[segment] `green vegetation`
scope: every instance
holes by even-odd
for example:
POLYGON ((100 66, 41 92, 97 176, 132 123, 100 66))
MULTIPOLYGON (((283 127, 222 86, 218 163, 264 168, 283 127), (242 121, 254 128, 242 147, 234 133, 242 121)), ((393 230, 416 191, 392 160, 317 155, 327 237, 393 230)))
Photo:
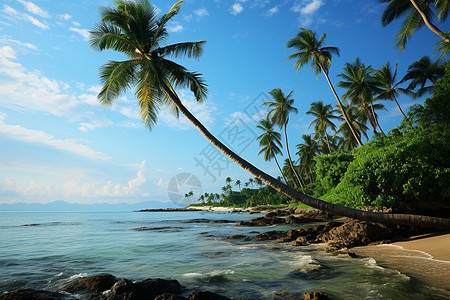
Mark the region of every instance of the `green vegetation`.
MULTIPOLYGON (((392 131, 388 136, 377 134, 373 141, 363 146, 361 138, 367 135, 367 122, 374 130, 381 129, 376 112, 382 106, 373 102, 387 98, 379 96, 387 86, 373 77, 378 72, 357 59, 354 64, 347 64, 341 76, 346 80, 339 83, 349 91, 344 96, 345 104, 340 100, 328 75, 333 54, 339 55, 339 48, 325 46, 325 32, 319 40, 315 32, 302 28, 297 35, 287 41, 287 48, 293 48, 296 52, 288 56, 287 60, 295 60, 296 70, 311 63, 316 74, 323 73, 337 101, 343 123, 333 135, 328 135, 327 128, 334 130, 338 126, 315 126, 315 136, 303 135, 304 143, 297 145, 300 165, 295 166, 288 150, 286 130, 290 112, 296 112, 290 92, 286 97, 278 87, 269 92, 274 101, 267 102, 271 110, 266 119, 284 129, 288 158, 282 170, 286 184, 257 168, 229 149, 207 130, 184 105, 176 92, 176 88, 189 88, 199 103, 206 99, 207 87, 200 73, 189 71, 171 59, 183 57, 198 58, 202 55, 205 42, 186 42, 169 45, 164 45, 168 38, 167 23, 179 13, 183 0, 178 0, 168 12, 161 17, 157 16, 158 10, 146 0, 127 1, 117 0, 114 8, 104 7, 101 11, 101 20, 90 33, 90 45, 97 51, 112 50, 125 55, 127 59, 123 61, 110 61, 100 68, 100 78, 103 84, 97 99, 104 105, 112 105, 122 92, 134 87, 141 117, 149 129, 156 125, 158 112, 161 107, 166 106, 178 116, 180 112, 200 131, 203 136, 230 159, 255 177, 244 184, 245 188, 238 192, 232 190, 232 179, 228 177, 222 194, 202 194, 203 202, 243 206, 263 204, 287 205, 292 199, 333 214, 388 224, 450 227, 450 219, 435 218, 423 216, 386 215, 357 211, 304 195, 322 191, 327 200, 357 208, 366 205, 384 205, 399 206, 403 203, 434 201, 438 197, 448 202, 449 172, 448 158, 440 157, 449 153, 448 114, 449 91, 448 86, 448 69, 440 88, 436 82, 442 75, 438 61, 430 63, 430 73, 424 74, 420 60, 417 66, 412 64, 402 82, 411 80, 411 89, 418 85, 423 92, 434 90, 434 97, 426 102, 424 107, 415 106, 400 128, 392 131), (339 151, 349 151, 346 156, 339 157, 337 167, 331 164, 317 168, 313 155, 329 155, 331 163, 334 155, 341 155, 339 151), (248 189, 247 185, 257 184, 258 189, 248 189), (431 89, 423 90, 431 80, 431 89), (304 192, 297 191, 297 182, 304 192)), ((392 0, 386 9, 394 20, 409 11, 416 26, 405 30, 411 33, 420 28, 422 20, 429 27, 429 21, 420 9, 432 9, 429 1, 419 7, 411 0, 414 11, 406 0, 392 0)), ((267 161, 276 157, 273 145, 282 146, 274 140, 264 141, 260 146, 267 147, 267 161)), ((446 19, 448 11, 447 1, 437 1, 435 5, 441 19, 446 19)), ((447 51, 448 38, 438 33, 442 38, 439 51, 447 51)), ((324 112, 329 120, 332 112, 324 112)), ((193 193, 189 192, 186 197, 192 197, 193 193)), ((327 103, 324 109, 331 110, 327 103)))

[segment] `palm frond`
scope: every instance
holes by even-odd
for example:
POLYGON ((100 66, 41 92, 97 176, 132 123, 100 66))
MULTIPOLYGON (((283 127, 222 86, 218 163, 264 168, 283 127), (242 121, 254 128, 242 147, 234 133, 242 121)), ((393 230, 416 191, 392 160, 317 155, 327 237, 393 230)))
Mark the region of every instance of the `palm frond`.
POLYGON ((97 97, 100 103, 104 105, 112 105, 113 101, 120 95, 120 93, 131 87, 136 81, 135 74, 137 67, 138 62, 135 60, 129 60, 120 62, 116 61, 111 61, 104 65, 100 69, 100 79, 104 85, 101 90, 97 97))
POLYGON ((155 50, 160 56, 171 56, 177 58, 181 57, 185 57, 192 58, 190 57, 199 58, 203 54, 206 41, 202 41, 198 42, 186 42, 169 45, 155 50))

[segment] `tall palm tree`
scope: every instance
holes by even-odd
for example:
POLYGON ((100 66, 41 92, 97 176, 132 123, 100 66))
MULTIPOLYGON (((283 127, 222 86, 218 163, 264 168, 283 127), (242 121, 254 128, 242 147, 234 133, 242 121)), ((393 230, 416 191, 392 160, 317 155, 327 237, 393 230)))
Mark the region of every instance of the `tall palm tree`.
POLYGON ((269 119, 260 120, 257 128, 264 132, 256 139, 259 140, 259 146, 262 147, 258 154, 264 153, 264 161, 270 161, 274 159, 278 168, 284 179, 285 183, 288 183, 281 169, 277 159, 275 155, 281 154, 282 156, 282 152, 280 148, 282 148, 281 141, 281 134, 273 129, 274 125, 269 119))
POLYGON ((338 119, 339 117, 333 114, 337 111, 333 109, 331 104, 324 105, 323 100, 311 103, 310 110, 305 113, 313 116, 316 118, 310 123, 308 130, 313 124, 316 135, 320 136, 321 140, 325 141, 326 145, 327 145, 329 154, 332 154, 331 146, 328 138, 327 129, 330 128, 334 131, 336 131, 336 127, 332 120, 333 119, 338 119))
POLYGON ((107 50, 114 50, 128 56, 126 61, 111 61, 100 68, 100 79, 104 85, 98 96, 99 101, 105 105, 110 105, 126 90, 132 87, 136 88, 136 95, 141 111, 141 116, 147 126, 151 128, 156 124, 158 110, 161 106, 166 105, 181 113, 216 147, 229 158, 254 176, 262 180, 276 190, 295 200, 335 215, 347 216, 353 218, 390 224, 404 224, 426 226, 450 227, 450 220, 446 219, 422 216, 394 214, 370 213, 348 208, 333 204, 310 197, 278 181, 274 178, 258 169, 236 154, 218 140, 196 119, 184 105, 176 93, 175 87, 186 87, 191 90, 198 101, 204 101, 207 91, 206 86, 200 74, 193 72, 170 60, 166 57, 198 57, 203 53, 204 42, 193 42, 181 43, 163 46, 168 34, 166 27, 167 23, 179 12, 182 0, 177 1, 167 14, 157 18, 157 9, 146 0, 136 0, 136 2, 116 0, 116 8, 101 8, 101 20, 90 33, 90 43, 93 48, 100 51, 107 50))
POLYGON ((328 75, 329 68, 331 64, 332 55, 334 54, 339 55, 339 49, 336 47, 325 47, 324 40, 326 36, 325 32, 319 40, 317 38, 316 33, 308 29, 302 28, 296 36, 288 40, 287 44, 287 48, 294 48, 298 50, 296 53, 289 55, 286 61, 294 59, 296 60, 294 64, 297 73, 302 66, 311 62, 314 70, 316 74, 323 73, 337 101, 342 114, 345 120, 349 125, 349 127, 352 131, 355 138, 360 146, 362 146, 362 142, 356 134, 348 118, 341 102, 332 84, 328 75))
POLYGON ((416 97, 416 94, 409 90, 399 87, 399 84, 402 82, 396 80, 397 72, 397 63, 396 65, 394 73, 389 62, 387 63, 377 70, 375 70, 374 77, 374 81, 378 88, 378 95, 374 99, 374 101, 379 99, 386 100, 390 100, 395 102, 399 110, 406 119, 406 116, 397 100, 400 93, 406 94, 412 97, 416 97))
POLYGON ((375 134, 377 126, 384 135, 384 133, 380 126, 374 110, 373 101, 373 94, 378 92, 378 88, 373 80, 372 75, 373 71, 370 66, 367 66, 361 62, 358 56, 353 63, 346 63, 343 72, 338 75, 344 79, 339 82, 337 86, 348 90, 341 96, 345 100, 350 100, 352 104, 357 104, 366 115, 369 122, 375 134))
POLYGON ((301 168, 305 170, 306 175, 311 183, 313 180, 313 173, 312 167, 315 162, 313 158, 319 154, 319 146, 313 138, 309 135, 303 134, 302 136, 303 142, 295 146, 298 150, 297 154, 299 157, 299 163, 301 168))
POLYGON ((287 127, 289 120, 289 115, 292 113, 298 114, 298 110, 293 105, 294 101, 291 97, 293 90, 286 96, 279 88, 275 88, 269 92, 273 100, 264 102, 263 105, 267 105, 270 110, 267 117, 274 124, 279 126, 279 128, 284 130, 285 142, 286 146, 286 150, 291 167, 298 181, 303 192, 304 192, 304 187, 301 180, 294 167, 291 157, 289 149, 287 131, 287 127))
MULTIPOLYGON (((347 106, 349 107, 345 107, 347 113, 350 119, 352 124, 356 131, 359 137, 364 136, 368 139, 368 136, 366 132, 369 128, 366 126, 364 120, 362 123, 360 120, 362 116, 362 112, 356 107, 352 106, 347 106)), ((341 140, 340 149, 346 150, 350 150, 356 148, 358 144, 352 133, 349 128, 348 124, 345 122, 340 125, 337 134, 341 134, 343 138, 341 140)))
POLYGON ((444 75, 445 71, 445 66, 443 61, 439 59, 434 62, 431 61, 430 57, 424 56, 417 61, 412 63, 408 68, 408 70, 406 74, 400 82, 411 81, 406 89, 413 90, 420 86, 416 92, 417 96, 421 96, 426 93, 434 91, 434 84, 444 75), (429 82, 431 82, 431 85, 425 85, 429 82))
POLYGON ((382 16, 382 27, 386 26, 395 20, 401 18, 406 15, 399 32, 396 36, 396 40, 395 45, 401 47, 402 51, 404 51, 408 40, 411 38, 415 31, 416 31, 425 25, 440 37, 445 42, 450 42, 449 37, 432 23, 430 21, 437 12, 437 21, 443 21, 447 18, 449 6, 448 0, 379 0, 379 2, 387 4, 382 16))

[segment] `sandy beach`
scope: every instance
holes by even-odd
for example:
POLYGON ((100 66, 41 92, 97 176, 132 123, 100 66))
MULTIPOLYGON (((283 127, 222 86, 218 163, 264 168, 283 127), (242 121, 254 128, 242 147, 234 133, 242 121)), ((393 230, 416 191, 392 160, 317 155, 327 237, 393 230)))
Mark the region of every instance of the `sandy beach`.
POLYGON ((443 234, 439 235, 426 235, 413 237, 407 240, 393 243, 373 246, 366 246, 353 248, 350 250, 361 256, 369 256, 375 259, 379 266, 394 269, 410 277, 418 284, 426 285, 444 297, 450 298, 450 234, 443 234))

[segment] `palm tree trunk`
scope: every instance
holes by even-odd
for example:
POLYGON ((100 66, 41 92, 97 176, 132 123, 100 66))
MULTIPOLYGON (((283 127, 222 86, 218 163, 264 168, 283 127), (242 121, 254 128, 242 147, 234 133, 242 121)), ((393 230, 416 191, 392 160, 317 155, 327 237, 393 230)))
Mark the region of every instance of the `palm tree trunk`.
POLYGON ((292 170, 299 183, 301 188, 304 194, 305 190, 304 187, 300 178, 296 171, 292 162, 288 145, 287 130, 287 123, 285 123, 284 126, 285 141, 286 145, 286 150, 288 155, 288 159, 292 170))
POLYGON ((276 158, 276 156, 274 156, 275 161, 280 172, 283 178, 286 185, 287 185, 287 181, 288 182, 283 172, 282 173, 282 169, 281 169, 279 164, 276 158))
POLYGON ((327 80, 330 87, 335 97, 338 102, 340 109, 344 117, 344 118, 348 125, 352 133, 359 145, 360 146, 362 146, 362 144, 361 140, 356 133, 354 128, 350 121, 340 100, 331 82, 327 73, 321 64, 319 64, 320 67, 327 80))
POLYGON ((394 96, 393 100, 394 100, 400 111, 404 117, 405 119, 406 117, 406 116, 398 102, 395 96, 394 96))
POLYGON ((374 110, 373 105, 370 105, 373 117, 373 118, 375 121, 377 126, 380 130, 383 135, 385 135, 385 134, 380 125, 378 121, 378 119, 376 115, 374 110))
POLYGON ((201 132, 203 136, 230 159, 238 165, 279 192, 297 201, 331 214, 341 216, 378 223, 393 225, 409 225, 436 228, 450 229, 450 219, 426 216, 406 214, 390 214, 357 210, 326 202, 306 195, 282 183, 254 166, 233 152, 221 142, 214 137, 190 112, 181 102, 177 95, 163 82, 162 87, 175 105, 190 122, 201 132))
POLYGON ((420 7, 418 5, 415 0, 410 0, 410 1, 417 11, 421 16, 424 22, 429 29, 435 33, 443 40, 448 43, 450 41, 445 35, 442 31, 429 21, 427 17, 420 7))

